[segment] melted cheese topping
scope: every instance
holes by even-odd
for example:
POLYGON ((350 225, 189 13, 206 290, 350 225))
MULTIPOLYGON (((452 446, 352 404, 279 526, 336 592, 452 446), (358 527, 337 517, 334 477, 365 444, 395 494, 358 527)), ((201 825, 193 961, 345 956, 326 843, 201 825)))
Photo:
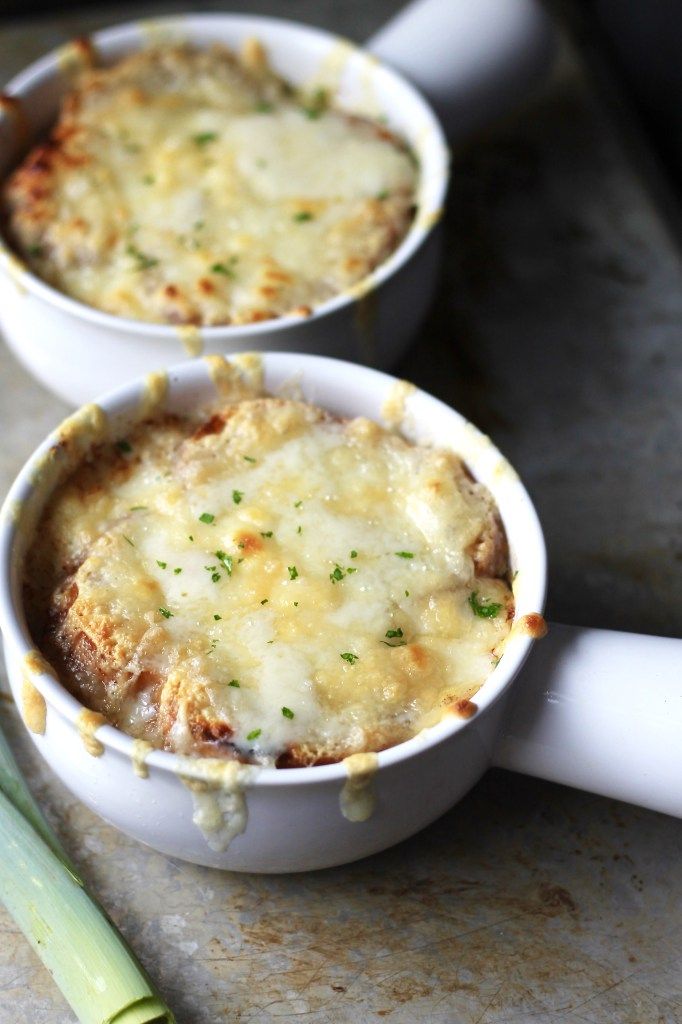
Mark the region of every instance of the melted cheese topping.
POLYGON ((225 405, 201 422, 169 418, 147 422, 119 443, 104 445, 60 488, 40 524, 27 561, 26 585, 31 627, 39 643, 80 698, 132 735, 173 750, 290 766, 331 761, 398 743, 438 720, 477 691, 502 651, 512 613, 504 535, 488 492, 471 478, 453 453, 414 446, 365 418, 341 423, 316 407, 294 400, 250 397, 225 405))
POLYGON ((407 146, 378 124, 328 108, 324 94, 301 95, 273 75, 253 42, 240 59, 225 49, 155 48, 131 55, 112 68, 85 70, 67 99, 50 141, 32 152, 9 181, 3 193, 12 236, 29 266, 59 289, 105 311, 144 320, 182 324, 244 323, 290 313, 302 314, 363 278, 396 248, 411 225, 417 172, 407 146))

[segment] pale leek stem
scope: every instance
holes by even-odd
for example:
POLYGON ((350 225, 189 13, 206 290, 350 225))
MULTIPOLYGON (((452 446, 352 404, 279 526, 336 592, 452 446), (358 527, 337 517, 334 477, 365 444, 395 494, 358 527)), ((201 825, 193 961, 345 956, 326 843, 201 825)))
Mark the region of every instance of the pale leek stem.
POLYGON ((153 985, 120 935, 61 860, 4 794, 0 794, 0 897, 48 969, 82 1024, 149 1024, 153 1021, 174 1024, 174 1017, 154 990, 153 985))

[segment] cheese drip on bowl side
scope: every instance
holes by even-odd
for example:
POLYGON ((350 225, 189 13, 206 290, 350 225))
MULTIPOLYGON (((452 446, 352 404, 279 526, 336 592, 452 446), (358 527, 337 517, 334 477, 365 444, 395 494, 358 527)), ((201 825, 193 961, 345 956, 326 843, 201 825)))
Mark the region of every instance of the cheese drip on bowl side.
POLYGON ((142 423, 116 442, 98 445, 55 494, 42 517, 26 559, 25 590, 29 624, 36 642, 75 696, 131 736, 174 751, 286 767, 335 762, 354 754, 384 750, 465 707, 500 657, 513 615, 506 540, 493 500, 452 452, 414 445, 365 418, 341 421, 321 409, 301 401, 251 395, 222 405, 201 418, 158 417, 142 423))
POLYGON ((3 206, 12 243, 36 274, 70 296, 109 313, 152 322, 201 325, 242 324, 294 313, 301 315, 363 279, 395 250, 409 229, 414 211, 417 170, 408 146, 380 124, 331 108, 323 91, 303 95, 273 74, 259 45, 250 40, 239 57, 220 45, 203 50, 188 46, 154 47, 125 57, 112 67, 84 69, 66 99, 50 139, 32 151, 3 187, 3 206))

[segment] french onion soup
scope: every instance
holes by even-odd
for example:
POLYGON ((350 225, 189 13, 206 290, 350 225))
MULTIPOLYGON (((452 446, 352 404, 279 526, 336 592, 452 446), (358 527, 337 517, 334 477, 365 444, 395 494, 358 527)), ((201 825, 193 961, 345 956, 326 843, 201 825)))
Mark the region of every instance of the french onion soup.
POLYGON ((156 323, 199 325, 244 324, 291 314, 302 315, 360 281, 398 247, 413 220, 418 173, 409 147, 383 124, 333 107, 324 88, 297 89, 272 72, 260 43, 250 39, 238 55, 224 47, 156 46, 131 54, 110 67, 96 67, 87 46, 79 53, 85 65, 67 95, 49 139, 32 150, 3 187, 2 204, 8 239, 35 273, 65 294, 108 313, 156 323))
POLYGON ((297 767, 335 762, 357 753, 379 751, 403 741, 450 714, 467 717, 477 710, 471 700, 502 654, 513 615, 506 536, 491 496, 450 450, 415 445, 367 418, 341 419, 305 401, 264 394, 254 379, 233 369, 218 404, 189 416, 152 413, 119 437, 104 437, 88 445, 43 512, 26 556, 24 586, 28 620, 34 640, 70 691, 85 705, 131 736, 172 751, 282 767, 297 767))

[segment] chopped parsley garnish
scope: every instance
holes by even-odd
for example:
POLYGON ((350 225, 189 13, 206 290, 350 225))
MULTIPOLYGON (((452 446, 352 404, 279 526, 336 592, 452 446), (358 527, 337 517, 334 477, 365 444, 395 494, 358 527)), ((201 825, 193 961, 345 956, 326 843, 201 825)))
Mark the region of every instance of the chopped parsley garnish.
POLYGON ((147 510, 148 506, 141 505, 138 505, 130 507, 130 511, 147 510))
POLYGON ((303 503, 302 500, 299 500, 295 502, 293 507, 295 508, 299 508, 301 507, 303 503))
POLYGON ((340 653, 340 657, 347 662, 352 665, 359 659, 359 656, 351 652, 340 653))
POLYGON ((357 550, 353 549, 350 553, 350 558, 353 559, 357 557, 359 555, 358 554, 357 550))
POLYGON ((220 581, 221 577, 219 573, 217 572, 213 572, 211 576, 212 583, 216 583, 220 581))
POLYGON ((180 567, 176 567, 173 571, 175 575, 178 575, 182 573, 182 568, 180 567))
POLYGON ((125 439, 119 439, 115 444, 116 449, 123 454, 130 454, 133 450, 131 444, 125 439))
POLYGON ((220 550, 219 550, 215 552, 215 556, 219 561, 229 576, 232 575, 233 567, 233 557, 220 550))
POLYGON ((188 538, 191 541, 189 542, 194 542, 194 538, 193 535, 189 535, 188 538))
POLYGON ((123 535, 123 537, 130 546, 135 547, 134 543, 127 535, 123 535))
POLYGON ((256 104, 254 109, 259 113, 267 113, 272 112, 274 106, 270 102, 263 100, 259 100, 256 104))
POLYGON ((233 278, 235 277, 234 269, 221 262, 217 262, 211 266, 211 273, 221 274, 233 278))
POLYGON ((229 681, 228 685, 231 687, 236 688, 240 688, 240 683, 237 679, 233 679, 229 681))
POLYGON ((347 567, 346 569, 346 573, 348 574, 352 574, 358 571, 359 570, 355 567, 347 567))
POLYGON ((295 580, 299 575, 296 566, 287 566, 289 574, 291 580, 295 580))
POLYGON ((256 458, 246 455, 242 456, 244 460, 250 463, 256 463, 256 458))
MULTIPOLYGON (((207 524, 211 524, 214 522, 215 516, 207 512, 204 512, 198 517, 200 522, 207 524)), ((194 539, 191 537, 190 535, 190 539, 194 539)))
POLYGON ((477 617, 486 618, 493 618, 497 616, 502 607, 501 603, 492 602, 485 598, 480 601, 478 599, 478 592, 474 591, 469 595, 468 602, 473 612, 477 617))
POLYGON ((261 537, 267 538, 271 538, 273 535, 273 531, 269 531, 265 532, 260 532, 261 537))
POLYGON ((161 615, 165 618, 168 619, 174 615, 168 608, 164 607, 159 607, 158 610, 161 615))
POLYGON ((243 498, 244 494, 240 491, 235 489, 232 493, 232 499, 235 504, 240 504, 243 498))
POLYGON ((194 143, 198 146, 202 147, 216 140, 218 138, 217 133, 210 131, 195 134, 192 138, 194 143))
POLYGON ((149 269, 157 265, 159 261, 157 258, 150 256, 144 253, 131 243, 126 247, 126 253, 137 261, 137 270, 144 270, 149 269))
POLYGON ((299 603, 298 601, 294 601, 293 603, 294 607, 298 607, 299 603))
POLYGON ((302 532, 302 527, 300 524, 297 528, 297 534, 299 534, 299 536, 302 532))
POLYGON ((210 654, 214 652, 218 643, 218 639, 212 639, 210 648, 206 653, 206 654, 210 654))
POLYGON ((167 562, 159 560, 157 560, 157 565, 162 569, 166 569, 167 567, 167 562))
POLYGON ((324 88, 320 87, 307 99, 307 104, 303 106, 303 111, 309 119, 317 119, 321 117, 327 108, 329 100, 328 97, 328 91, 324 88))
POLYGON ((300 223, 305 222, 311 221, 313 218, 313 214, 309 211, 299 211, 293 216, 293 220, 300 223))
POLYGON ((200 230, 204 228, 205 226, 205 221, 201 220, 198 220, 194 223, 193 228, 195 230, 200 230))
POLYGON ((219 621, 223 618, 222 617, 220 614, 216 613, 214 613, 213 617, 215 621, 219 621))
POLYGON ((391 647, 397 647, 405 645, 407 643, 403 638, 403 630, 399 627, 396 629, 390 629, 386 631, 385 636, 388 639, 380 641, 385 645, 391 647), (397 643, 390 643, 389 640, 397 640, 397 643))
POLYGON ((261 606, 262 605, 264 605, 268 603, 268 599, 266 598, 265 598, 260 601, 261 606))
POLYGON ((337 581, 341 581, 344 577, 344 573, 341 567, 337 564, 334 569, 329 575, 330 580, 334 585, 337 581))
POLYGON ((154 185, 156 180, 154 176, 150 174, 145 174, 142 179, 143 183, 147 185, 154 185))
POLYGON ((384 201, 388 199, 391 193, 387 190, 382 190, 377 194, 376 198, 380 201, 384 201))
POLYGON ((408 597, 410 596, 410 594, 409 590, 405 590, 405 596, 408 597))
POLYGON ((257 739, 261 735, 262 731, 260 728, 257 728, 248 733, 246 737, 247 741, 251 741, 257 739))
POLYGON ((410 559, 414 558, 414 554, 412 552, 404 551, 399 551, 395 552, 396 556, 406 559, 410 559))
POLYGON ((281 709, 282 715, 286 718, 291 720, 295 717, 294 712, 284 705, 281 709))

